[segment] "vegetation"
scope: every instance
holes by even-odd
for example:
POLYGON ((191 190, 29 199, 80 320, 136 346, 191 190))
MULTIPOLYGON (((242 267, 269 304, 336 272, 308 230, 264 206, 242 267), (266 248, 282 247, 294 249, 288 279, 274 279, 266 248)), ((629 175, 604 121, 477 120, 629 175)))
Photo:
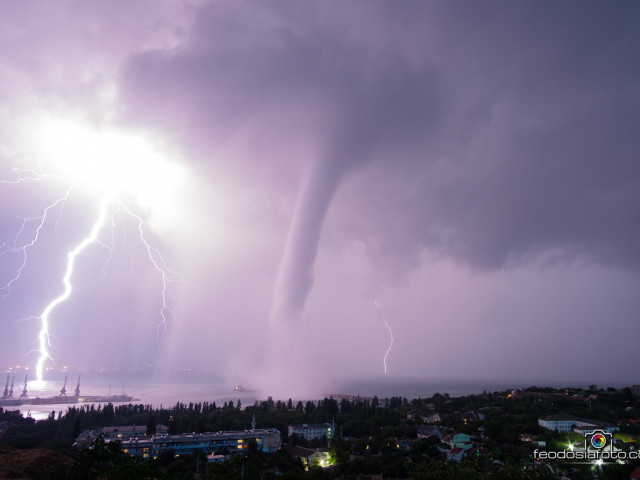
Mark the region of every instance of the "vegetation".
MULTIPOLYGON (((245 408, 231 401, 219 406, 214 402, 178 403, 171 408, 158 409, 148 405, 111 405, 71 406, 65 411, 51 412, 48 419, 37 422, 16 412, 0 411, 0 422, 9 427, 0 439, 5 449, 37 449, 33 452, 54 451, 69 461, 54 461, 47 472, 26 478, 95 479, 193 479, 195 474, 200 479, 264 478, 356 479, 379 474, 384 478, 441 479, 543 479, 560 478, 561 471, 567 478, 582 478, 593 473, 590 465, 533 463, 533 450, 543 444, 547 450, 562 450, 570 443, 578 443, 584 438, 577 434, 561 434, 544 430, 538 426, 538 419, 546 415, 562 413, 620 424, 619 440, 629 444, 638 432, 636 402, 629 389, 592 392, 575 389, 560 390, 533 387, 520 392, 502 392, 451 398, 446 394, 436 394, 429 398, 410 400, 404 398, 341 400, 326 398, 319 401, 275 401, 270 398, 245 408), (223 463, 207 464, 205 451, 177 457, 168 451, 152 461, 133 458, 123 453, 119 442, 107 442, 100 436, 87 448, 79 449, 72 446, 81 431, 108 426, 143 425, 148 435, 156 433, 158 425, 166 425, 170 433, 240 430, 249 429, 254 416, 258 427, 273 427, 279 430, 285 443, 313 448, 328 447, 331 467, 305 466, 285 448, 274 454, 261 453, 253 444, 245 455, 233 456, 223 463), (434 410, 442 417, 437 425, 441 433, 455 432, 469 435, 474 447, 466 458, 458 462, 446 459, 448 447, 437 436, 417 439, 417 428, 424 424, 423 417, 434 410), (293 424, 336 423, 337 435, 329 444, 325 438, 308 441, 298 437, 287 438, 288 426, 293 424)), ((598 478, 627 478, 636 464, 632 462, 622 465, 606 464, 597 468, 598 478)))

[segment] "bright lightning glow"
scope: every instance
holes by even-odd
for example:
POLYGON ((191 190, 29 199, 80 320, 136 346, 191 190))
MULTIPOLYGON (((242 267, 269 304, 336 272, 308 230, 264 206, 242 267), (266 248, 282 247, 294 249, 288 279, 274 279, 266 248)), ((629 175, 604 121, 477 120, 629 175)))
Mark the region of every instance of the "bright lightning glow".
MULTIPOLYGON (((389 333, 390 337, 390 343, 387 349, 383 358, 384 372, 387 375, 387 359, 390 352, 392 348, 394 340, 392 330, 389 324, 386 319, 383 316, 382 319, 389 333)), ((381 308, 381 305, 376 298, 374 302, 374 306, 379 309, 381 308)))
POLYGON ((175 201, 185 181, 185 172, 177 163, 168 161, 152 144, 150 140, 142 136, 105 128, 98 130, 70 120, 63 120, 43 114, 29 129, 39 134, 29 140, 41 154, 44 169, 50 171, 95 195, 123 200, 130 199, 135 205, 149 210, 155 227, 159 228, 172 223, 180 214, 175 201))
POLYGON ((184 172, 177 164, 166 160, 144 138, 106 129, 99 131, 84 125, 43 115, 37 124, 29 127, 26 142, 36 147, 37 155, 43 161, 34 168, 14 168, 15 180, 0 180, 0 183, 17 185, 52 180, 61 181, 67 185, 64 195, 45 207, 39 216, 25 217, 11 244, 0 244, 0 255, 13 254, 22 256, 15 274, 6 284, 0 286, 0 293, 6 298, 20 278, 27 263, 27 252, 40 240, 40 233, 55 209, 59 209, 70 197, 72 190, 82 190, 98 197, 99 211, 88 235, 67 253, 67 262, 62 280, 64 291, 49 303, 38 317, 32 317, 40 320, 40 329, 38 337, 39 355, 36 366, 37 383, 42 383, 46 360, 51 360, 50 318, 56 307, 70 297, 73 289, 72 278, 77 258, 90 245, 95 243, 104 247, 110 252, 102 273, 103 278, 115 248, 114 231, 117 225, 116 218, 121 219, 123 212, 136 221, 139 238, 146 250, 150 262, 160 275, 162 283, 158 338, 166 332, 168 320, 178 320, 171 306, 170 283, 175 282, 185 283, 183 277, 169 269, 159 250, 151 245, 145 232, 151 221, 156 229, 173 222, 179 210, 176 199, 185 177, 184 172), (111 246, 100 239, 100 232, 111 217, 111 246), (134 209, 134 205, 143 209, 145 218, 134 209), (28 230, 33 232, 27 240, 28 230))

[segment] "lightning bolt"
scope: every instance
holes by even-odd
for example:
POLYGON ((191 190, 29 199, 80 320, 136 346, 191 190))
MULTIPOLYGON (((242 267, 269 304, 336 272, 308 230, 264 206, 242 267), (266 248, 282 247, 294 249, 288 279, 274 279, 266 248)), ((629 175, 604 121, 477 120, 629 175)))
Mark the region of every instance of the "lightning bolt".
MULTIPOLYGON (((98 244, 110 252, 102 272, 104 277, 115 249, 114 231, 117 225, 116 217, 121 218, 123 211, 135 220, 140 240, 144 246, 151 264, 160 274, 162 281, 160 319, 157 329, 158 338, 166 332, 168 320, 177 321, 177 315, 170 305, 171 296, 170 284, 174 282, 186 283, 183 276, 169 269, 160 251, 151 244, 145 233, 145 221, 123 202, 105 196, 100 200, 97 216, 89 232, 67 255, 66 267, 62 278, 63 292, 48 304, 39 316, 28 317, 40 320, 40 330, 38 336, 38 345, 39 357, 36 364, 37 381, 42 383, 44 365, 47 360, 53 361, 49 351, 51 346, 50 325, 50 317, 57 306, 64 302, 70 297, 73 290, 72 278, 77 259, 91 244, 98 244), (111 238, 110 245, 105 244, 98 236, 111 217, 111 238)), ((5 284, 0 287, 0 292, 5 299, 11 292, 12 287, 20 278, 27 264, 28 252, 39 240, 41 230, 47 222, 53 210, 64 205, 71 195, 73 183, 61 176, 47 173, 40 168, 31 170, 16 168, 12 170, 16 175, 15 180, 0 180, 0 183, 9 184, 29 183, 55 179, 64 181, 67 186, 64 195, 45 207, 41 215, 30 217, 23 217, 22 223, 11 244, 3 243, 0 247, 0 256, 11 253, 21 255, 21 261, 14 276, 5 284), (35 230, 31 238, 24 240, 28 226, 35 223, 35 230)))
POLYGON ((384 368, 384 373, 387 374, 387 358, 392 348, 394 339, 393 340, 393 336, 391 328, 387 321, 383 318, 384 323, 389 332, 390 338, 390 343, 387 349, 383 358, 384 368))
POLYGON ((105 223, 107 216, 107 208, 110 202, 108 199, 103 199, 100 203, 98 216, 88 236, 83 239, 76 247, 67 254, 67 263, 65 273, 62 280, 65 287, 63 293, 50 302, 45 308, 39 317, 41 322, 41 329, 39 333, 39 346, 40 356, 36 365, 36 371, 37 379, 40 383, 43 378, 43 369, 44 363, 47 359, 51 359, 48 348, 51 344, 49 330, 49 316, 56 306, 68 299, 71 294, 72 290, 71 278, 74 270, 76 258, 84 250, 90 245, 97 241, 99 232, 105 223))
MULTIPOLYGON (((390 352, 392 348, 394 340, 392 330, 389 324, 383 316, 382 319, 389 333, 390 339, 390 343, 383 357, 384 373, 387 374, 387 359, 390 352)), ((374 306, 379 310, 381 309, 381 305, 376 298, 374 302, 374 306)))

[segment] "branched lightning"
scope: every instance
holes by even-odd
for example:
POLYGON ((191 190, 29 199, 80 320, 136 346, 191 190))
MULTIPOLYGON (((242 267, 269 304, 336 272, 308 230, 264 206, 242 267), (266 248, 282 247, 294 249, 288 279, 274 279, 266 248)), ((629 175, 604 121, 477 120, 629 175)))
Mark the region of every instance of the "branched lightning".
MULTIPOLYGON (((0 247, 0 256, 10 253, 16 253, 22 256, 22 261, 15 274, 8 282, 0 287, 0 291, 5 299, 10 295, 12 286, 20 277, 27 263, 27 250, 37 243, 41 230, 49 217, 49 212, 65 202, 68 198, 72 188, 72 184, 68 183, 65 195, 46 207, 43 211, 41 215, 34 217, 26 217, 22 218, 22 224, 15 236, 12 244, 3 243, 0 247), (29 240, 22 244, 19 243, 27 227, 31 222, 36 223, 34 236, 29 240)), ((29 183, 52 178, 61 179, 60 176, 46 174, 42 171, 28 170, 14 168, 12 171, 17 174, 17 179, 13 180, 0 180, 0 183, 12 184, 29 183)))
MULTIPOLYGON (((389 324, 383 316, 382 319, 389 333, 390 337, 390 343, 387 349, 383 358, 384 372, 387 375, 387 358, 392 348, 394 340, 392 330, 389 324)), ((374 306, 380 310, 381 306, 377 299, 374 302, 374 306)))
MULTIPOLYGON (((123 211, 136 221, 140 240, 144 246, 151 264, 160 274, 162 280, 160 319, 157 329, 158 338, 166 332, 168 320, 177 321, 177 316, 170 304, 171 297, 170 284, 174 282, 185 283, 183 276, 169 269, 160 251, 151 244, 145 233, 145 221, 122 201, 112 195, 104 194, 100 199, 98 213, 89 233, 73 249, 68 252, 66 266, 62 280, 64 288, 61 294, 48 303, 40 315, 28 318, 40 320, 40 330, 38 336, 39 357, 36 364, 36 373, 38 381, 42 381, 45 362, 52 359, 49 350, 51 346, 50 327, 50 317, 57 306, 67 300, 71 295, 73 289, 72 278, 77 258, 90 245, 97 244, 107 249, 109 253, 102 271, 102 278, 104 278, 115 250, 115 233, 118 218, 121 223, 123 211), (110 218, 111 236, 106 242, 100 238, 100 234, 110 218)), ((28 250, 38 243, 42 229, 49 221, 52 211, 64 205, 71 195, 74 182, 60 175, 49 174, 39 167, 35 169, 12 169, 17 178, 9 180, 0 180, 0 183, 17 185, 54 179, 63 181, 67 186, 62 196, 46 206, 40 215, 22 218, 22 223, 11 243, 0 243, 0 257, 6 254, 16 254, 22 256, 16 272, 5 284, 0 286, 0 294, 6 299, 15 283, 19 280, 27 264, 28 250), (28 235, 29 230, 34 233, 28 235)))
POLYGON ((138 225, 139 237, 146 249, 149 258, 152 264, 161 275, 163 288, 161 293, 162 297, 162 305, 160 311, 161 320, 157 328, 157 337, 163 336, 167 328, 167 318, 177 320, 176 312, 168 305, 169 283, 174 282, 185 283, 184 277, 168 268, 164 259, 159 250, 151 245, 146 239, 144 231, 144 221, 137 215, 131 211, 128 207, 121 203, 120 206, 136 220, 138 225))

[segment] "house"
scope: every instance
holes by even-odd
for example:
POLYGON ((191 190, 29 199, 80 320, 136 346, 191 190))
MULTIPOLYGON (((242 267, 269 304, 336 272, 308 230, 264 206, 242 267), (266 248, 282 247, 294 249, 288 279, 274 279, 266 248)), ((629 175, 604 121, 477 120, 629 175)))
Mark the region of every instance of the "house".
POLYGON ((314 466, 327 467, 331 465, 329 457, 329 449, 325 448, 316 449, 312 449, 296 446, 288 446, 287 451, 295 458, 299 458, 305 466, 314 466))
POLYGON ((441 420, 440 414, 436 412, 431 412, 422 416, 423 421, 427 423, 433 423, 440 422, 441 420))
POLYGON ((455 412, 447 416, 449 420, 461 423, 465 423, 482 420, 485 418, 485 415, 479 412, 471 411, 466 412, 455 412))
POLYGON ((421 420, 426 423, 433 423, 440 422, 441 420, 440 414, 432 410, 428 411, 423 411, 413 410, 407 413, 407 419, 412 420, 421 420))
POLYGON ((474 445, 472 445, 470 436, 466 434, 460 433, 455 435, 454 436, 452 442, 454 447, 462 448, 466 451, 470 449, 474 445))
POLYGON ((453 446, 453 442, 454 436, 453 434, 449 434, 442 437, 441 438, 441 442, 447 444, 451 446, 453 446))
POLYGON ((436 426, 421 425, 417 427, 417 438, 428 438, 434 436, 441 438, 443 436, 436 426))
POLYGON ((86 447, 92 443, 97 439, 100 434, 100 429, 95 430, 86 430, 82 432, 76 437, 72 446, 77 448, 81 448, 86 447))
POLYGON ((413 420, 419 418, 421 412, 417 410, 412 410, 408 412, 407 413, 407 419, 409 420, 413 420))
POLYGON ((225 461, 227 457, 225 455, 217 454, 210 454, 212 455, 207 455, 207 463, 221 463, 225 461))
POLYGON ((409 451, 411 447, 411 443, 412 443, 410 439, 399 439, 401 440, 397 440, 397 445, 396 443, 397 448, 407 451, 409 451))
POLYGON ((448 452, 447 456, 447 460, 453 460, 458 462, 462 460, 464 457, 465 451, 463 448, 455 447, 448 452))

